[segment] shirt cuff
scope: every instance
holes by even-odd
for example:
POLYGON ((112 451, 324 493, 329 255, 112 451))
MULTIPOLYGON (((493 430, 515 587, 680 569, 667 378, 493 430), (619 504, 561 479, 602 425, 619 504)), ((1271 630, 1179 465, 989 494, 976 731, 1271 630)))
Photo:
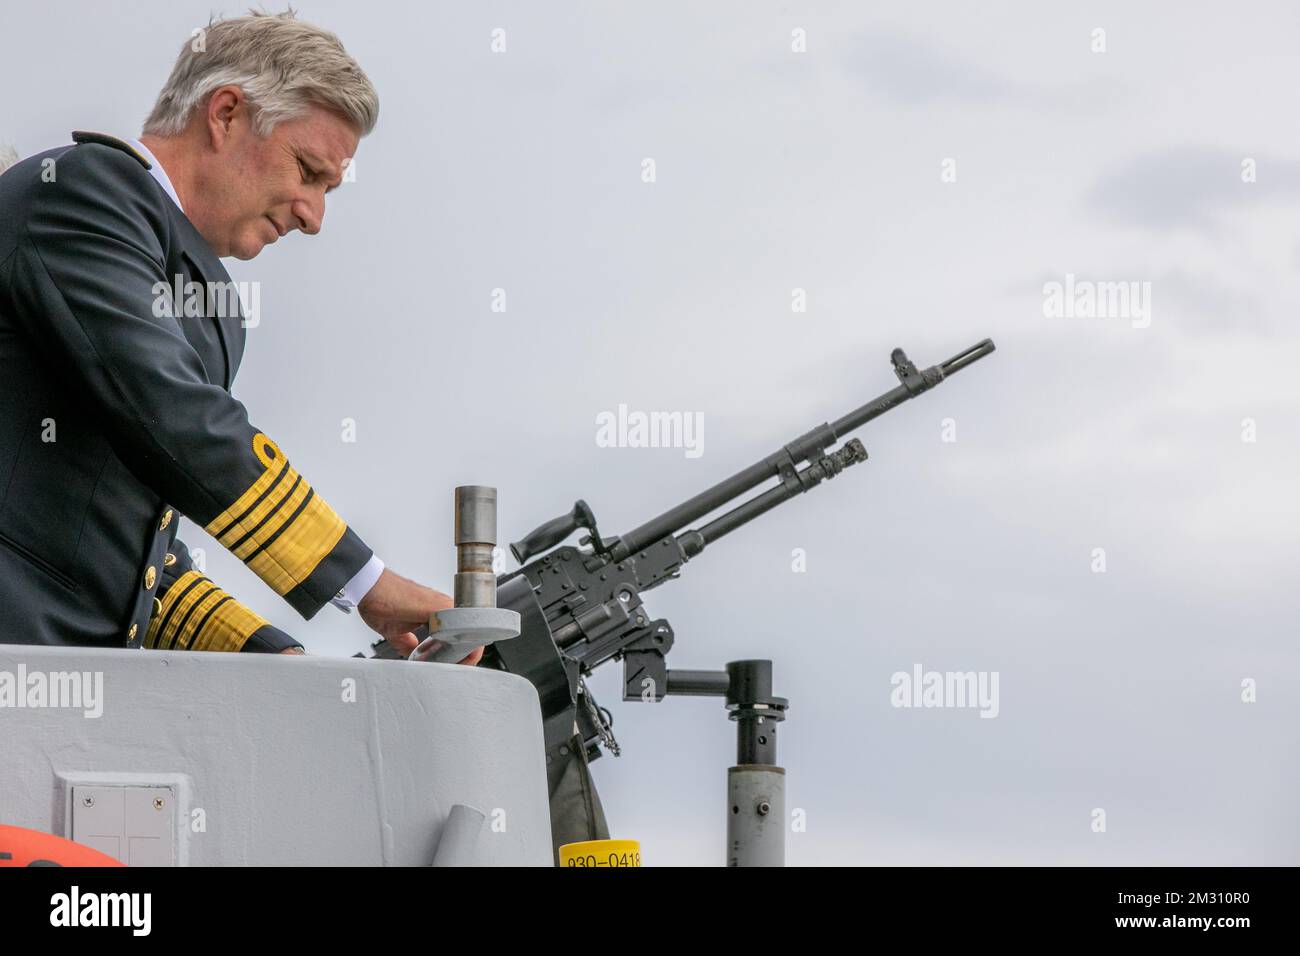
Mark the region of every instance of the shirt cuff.
POLYGON ((373 553, 369 560, 331 600, 332 604, 347 612, 358 605, 375 584, 385 568, 384 562, 373 553))

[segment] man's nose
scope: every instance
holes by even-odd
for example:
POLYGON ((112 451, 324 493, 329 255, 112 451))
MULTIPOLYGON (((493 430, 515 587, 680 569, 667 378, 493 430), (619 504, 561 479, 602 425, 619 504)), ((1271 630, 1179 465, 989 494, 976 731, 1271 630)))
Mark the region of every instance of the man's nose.
POLYGON ((300 200, 295 204, 293 211, 300 224, 299 228, 304 234, 313 235, 319 233, 323 222, 324 212, 323 196, 320 200, 300 200))

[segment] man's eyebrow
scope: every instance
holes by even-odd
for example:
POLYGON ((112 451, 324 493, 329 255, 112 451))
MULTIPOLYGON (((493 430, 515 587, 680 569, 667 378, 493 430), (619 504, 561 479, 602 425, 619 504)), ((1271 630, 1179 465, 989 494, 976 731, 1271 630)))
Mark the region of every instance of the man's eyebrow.
MULTIPOLYGON (((341 182, 343 174, 343 170, 335 171, 333 165, 305 148, 298 147, 297 152, 300 159, 308 164, 313 171, 319 175, 324 175, 341 182)), ((326 188, 326 193, 332 192, 337 187, 337 183, 326 188)))

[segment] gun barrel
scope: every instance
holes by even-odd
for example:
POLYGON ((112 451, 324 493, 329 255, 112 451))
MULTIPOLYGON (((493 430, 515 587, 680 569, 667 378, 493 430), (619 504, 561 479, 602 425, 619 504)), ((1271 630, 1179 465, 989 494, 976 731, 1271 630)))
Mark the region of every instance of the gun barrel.
POLYGON ((614 555, 620 558, 641 549, 697 520, 772 477, 777 471, 766 459, 749 467, 651 520, 622 536, 614 555))
POLYGON ((986 338, 980 342, 946 361, 940 364, 946 376, 951 375, 993 352, 995 350, 995 346, 991 339, 986 338))
MULTIPOLYGON (((910 387, 905 383, 895 388, 837 420, 830 427, 838 437, 849 433, 920 393, 915 386, 910 387)), ((987 338, 951 358, 921 373, 921 377, 936 384, 996 350, 993 341, 987 338)))
POLYGON ((819 460, 796 472, 793 480, 781 482, 730 510, 696 530, 684 532, 677 538, 687 558, 695 556, 709 544, 799 494, 806 492, 821 482, 837 475, 845 468, 867 459, 867 453, 859 439, 851 439, 840 449, 830 452, 819 460))
MULTIPOLYGON (((768 480, 824 452, 840 438, 992 352, 995 344, 989 339, 985 339, 944 362, 920 373, 911 367, 911 376, 905 376, 899 365, 900 350, 894 353, 895 366, 903 383, 830 424, 822 424, 767 457, 623 535, 613 552, 616 559, 620 559, 680 530, 768 480)), ((803 490, 796 486, 782 493, 780 488, 774 488, 714 522, 711 538, 719 537, 803 490)))

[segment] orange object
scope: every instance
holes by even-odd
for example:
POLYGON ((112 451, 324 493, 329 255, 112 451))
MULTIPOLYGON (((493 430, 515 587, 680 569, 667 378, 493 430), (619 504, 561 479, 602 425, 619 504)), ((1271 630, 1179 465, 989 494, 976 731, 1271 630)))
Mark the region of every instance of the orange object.
POLYGON ((119 867, 124 865, 115 858, 86 846, 55 835, 19 827, 0 825, 0 866, 17 866, 119 867))

